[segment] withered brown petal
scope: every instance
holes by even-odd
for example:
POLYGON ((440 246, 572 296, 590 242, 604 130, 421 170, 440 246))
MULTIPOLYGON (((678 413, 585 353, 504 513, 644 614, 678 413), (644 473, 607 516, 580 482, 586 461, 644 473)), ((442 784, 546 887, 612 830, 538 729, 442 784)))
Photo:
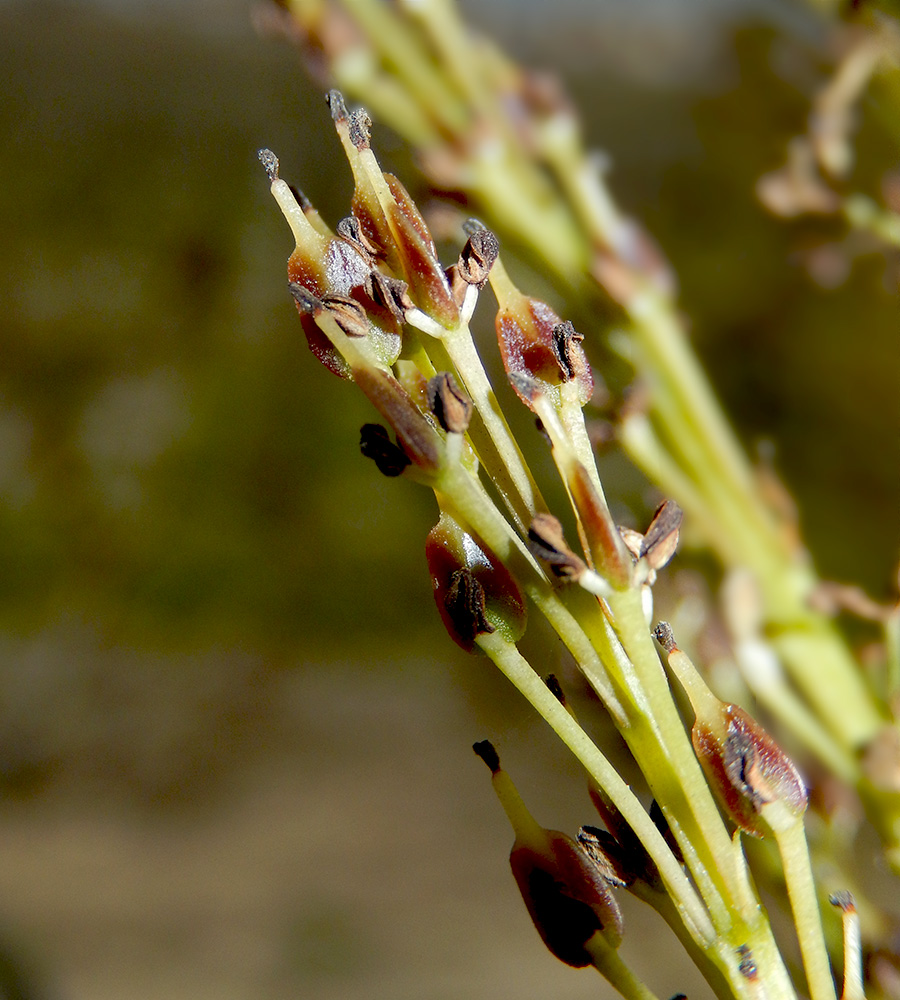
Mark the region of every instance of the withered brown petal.
POLYGON ((608 831, 589 825, 583 825, 577 835, 577 840, 593 863, 597 866, 602 878, 613 886, 626 887, 634 882, 636 875, 625 868, 622 849, 615 837, 608 831))
POLYGON ((299 309, 308 314, 314 314, 323 308, 323 301, 298 282, 289 282, 289 290, 299 309))
POLYGON ((677 547, 683 513, 678 504, 671 500, 665 500, 657 509, 645 535, 640 550, 641 557, 646 556, 651 567, 655 570, 663 568, 673 557, 677 547))
POLYGON ((640 559, 644 537, 641 533, 622 525, 617 525, 619 533, 627 549, 636 559, 640 559))
POLYGON ((378 254, 378 248, 367 236, 363 230, 359 221, 353 214, 342 219, 337 225, 335 230, 338 236, 350 243, 370 264, 378 254))
POLYGON ((444 431, 448 433, 465 433, 471 419, 473 405, 471 400, 459 387, 451 373, 441 372, 430 379, 427 385, 427 399, 429 408, 444 431))
POLYGON ((534 517, 528 531, 529 547, 532 553, 546 562, 557 577, 565 579, 577 579, 586 569, 585 563, 570 549, 565 540, 562 526, 558 519, 549 513, 539 513, 534 517))

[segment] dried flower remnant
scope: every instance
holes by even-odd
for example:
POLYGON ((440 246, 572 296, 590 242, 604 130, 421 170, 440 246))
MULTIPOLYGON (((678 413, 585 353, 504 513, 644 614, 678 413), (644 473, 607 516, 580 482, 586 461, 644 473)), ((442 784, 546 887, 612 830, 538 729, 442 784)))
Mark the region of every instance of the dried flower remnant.
POLYGON ((472 230, 456 264, 448 270, 448 277, 454 298, 464 317, 468 318, 474 308, 475 298, 474 292, 480 291, 487 282, 492 268, 499 254, 499 241, 494 233, 470 219, 465 228, 472 230))
POLYGON ((808 791, 796 767, 771 736, 738 706, 721 702, 709 689, 686 654, 678 648, 671 626, 661 621, 653 633, 667 654, 667 661, 687 693, 696 716, 691 732, 695 752, 728 817, 744 832, 756 837, 773 837, 777 843, 812 1000, 836 1000, 802 819, 808 804, 808 791))

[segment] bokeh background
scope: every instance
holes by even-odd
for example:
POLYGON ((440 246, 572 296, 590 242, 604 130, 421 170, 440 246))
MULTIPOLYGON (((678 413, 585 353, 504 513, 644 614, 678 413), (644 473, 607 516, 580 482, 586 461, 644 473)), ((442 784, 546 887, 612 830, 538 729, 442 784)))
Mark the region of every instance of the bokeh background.
MULTIPOLYGON (((540 948, 505 864, 511 836, 470 743, 490 736, 543 822, 571 831, 591 817, 580 774, 484 662, 466 657, 441 634, 420 549, 434 513, 426 491, 382 478, 357 452, 358 427, 371 417, 362 398, 308 356, 285 286, 284 261, 292 245, 255 157, 265 144, 332 222, 346 214, 350 187, 322 98, 287 45, 256 35, 246 0, 152 3, 3 0, 0 12, 0 997, 75 1000, 433 999, 552 995, 560 1000, 610 994, 593 972, 567 970, 540 948)), ((803 129, 810 96, 823 71, 821 27, 801 3, 674 2, 522 4, 469 2, 471 18, 531 64, 558 69, 584 112, 588 138, 611 155, 616 196, 649 226, 677 266, 694 339, 749 447, 762 437, 777 442, 776 463, 801 504, 807 539, 824 573, 888 598, 897 554, 900 451, 895 259, 829 221, 782 222, 766 215, 752 194, 758 176, 781 164, 787 139, 803 129)), ((704 995, 676 953, 661 962, 661 928, 629 907, 625 951, 660 994, 704 995)), ((872 101, 862 107, 859 186, 867 188, 896 160, 872 101)), ((640 525, 656 497, 614 456, 609 490, 621 520, 640 525)), ((425 191, 398 139, 376 127, 378 150, 419 195, 425 191)), ((556 645, 547 644, 542 667, 567 671, 556 645)))

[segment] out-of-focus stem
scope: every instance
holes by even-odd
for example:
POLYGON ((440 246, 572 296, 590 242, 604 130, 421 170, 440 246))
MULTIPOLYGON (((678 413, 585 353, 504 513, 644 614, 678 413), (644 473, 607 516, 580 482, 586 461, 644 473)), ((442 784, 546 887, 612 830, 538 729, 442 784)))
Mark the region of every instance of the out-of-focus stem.
POLYGON ((586 950, 591 954, 594 966, 626 1000, 658 1000, 655 994, 647 988, 645 984, 638 979, 612 946, 607 942, 602 933, 597 932, 585 945, 586 950))

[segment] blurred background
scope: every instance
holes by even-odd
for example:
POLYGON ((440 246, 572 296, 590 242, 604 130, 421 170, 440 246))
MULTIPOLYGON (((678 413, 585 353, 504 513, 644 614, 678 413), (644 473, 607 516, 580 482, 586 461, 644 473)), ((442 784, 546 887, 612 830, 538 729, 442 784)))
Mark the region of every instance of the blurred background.
MULTIPOLYGON (((511 835, 470 743, 491 737, 541 821, 572 832, 591 815, 579 771, 483 661, 463 655, 443 634, 431 598, 421 545, 435 515, 427 491, 383 478, 358 453, 358 427, 372 417, 362 397, 309 356, 284 281, 291 240, 255 156, 266 145, 331 222, 346 214, 351 187, 322 97, 287 45, 255 34, 248 0, 169 2, 3 0, 0 4, 0 346, 0 998, 425 1000, 552 995, 558 1000, 612 994, 593 972, 567 970, 540 947, 506 867, 511 835)), ((896 260, 830 222, 773 220, 754 199, 755 179, 782 163, 788 138, 804 129, 810 95, 822 79, 821 28, 802 4, 715 1, 535 4, 523 18, 511 0, 467 4, 471 18, 529 64, 558 69, 583 111, 588 139, 611 155, 613 191, 657 236, 678 271, 695 342, 746 442, 775 441, 777 465, 800 503, 807 540, 824 574, 888 599, 897 556, 900 447, 897 381, 896 260)), ((678 955, 659 963, 661 928, 628 907, 625 952, 660 994, 705 995, 678 955)), ((615 457, 608 489, 620 520, 641 526, 658 498, 615 457)), ((864 105, 857 146, 878 171, 898 161, 864 105)), ((424 195, 408 155, 393 135, 375 128, 381 159, 424 195)), ((558 647, 548 642, 542 667, 567 672, 558 647)))

